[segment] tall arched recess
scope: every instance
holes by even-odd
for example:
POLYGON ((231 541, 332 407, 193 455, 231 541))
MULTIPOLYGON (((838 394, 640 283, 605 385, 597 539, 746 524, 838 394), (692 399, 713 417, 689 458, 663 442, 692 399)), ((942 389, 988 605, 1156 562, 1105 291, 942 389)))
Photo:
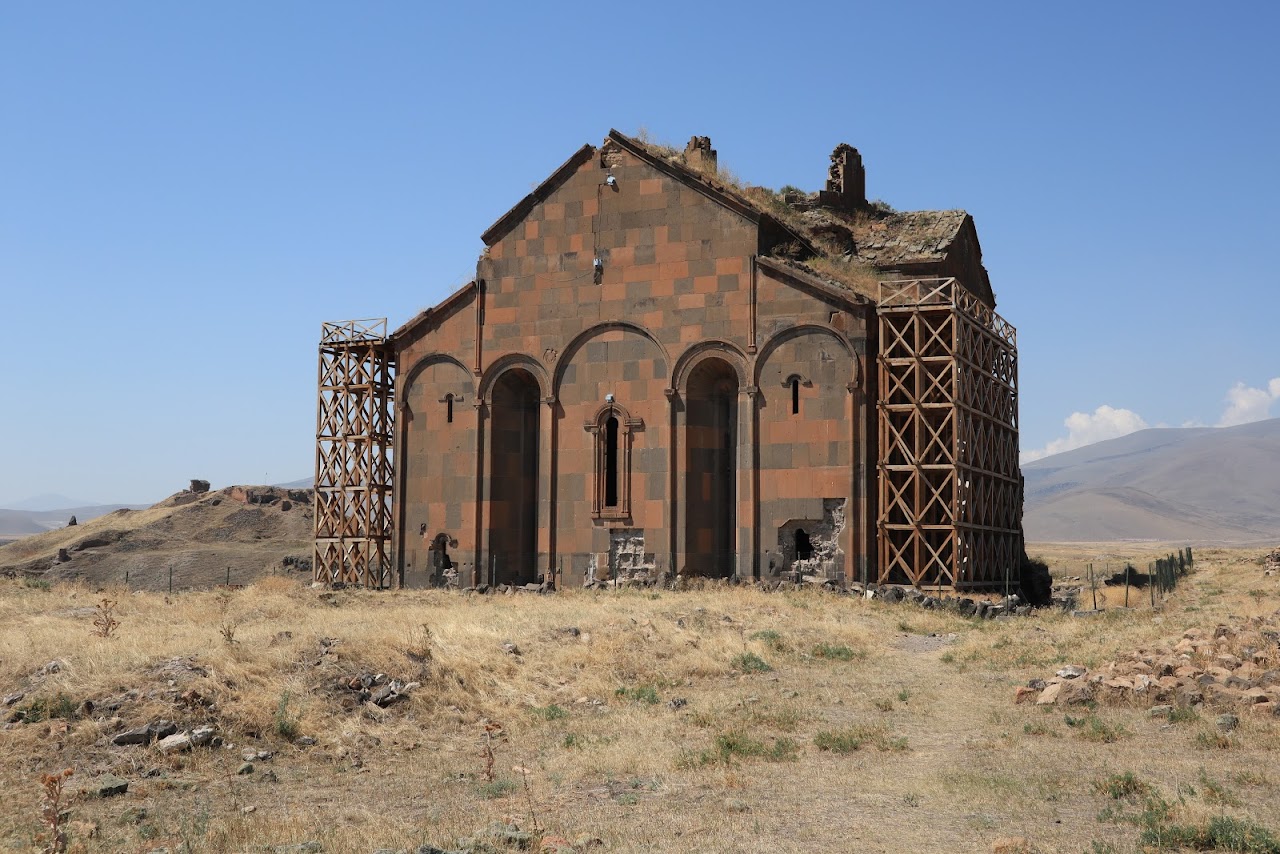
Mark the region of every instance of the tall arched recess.
POLYGON ((703 358, 689 372, 685 396, 685 453, 684 516, 686 572, 711 577, 728 577, 734 574, 737 542, 737 469, 739 376, 733 366, 722 358, 703 358))
POLYGON ((458 497, 474 493, 474 484, 465 474, 474 471, 477 412, 474 402, 473 373, 451 356, 435 354, 421 360, 406 374, 400 396, 399 429, 402 441, 397 457, 397 547, 404 586, 419 587, 458 583, 460 570, 474 561, 474 525, 467 525, 466 502, 458 497), (442 534, 455 545, 449 567, 441 565, 438 551, 433 554, 432 543, 442 534))
POLYGON ((536 378, 522 367, 504 371, 494 382, 491 399, 491 457, 489 473, 490 519, 489 537, 490 575, 497 583, 525 584, 537 580, 539 436, 539 413, 540 387, 536 378))

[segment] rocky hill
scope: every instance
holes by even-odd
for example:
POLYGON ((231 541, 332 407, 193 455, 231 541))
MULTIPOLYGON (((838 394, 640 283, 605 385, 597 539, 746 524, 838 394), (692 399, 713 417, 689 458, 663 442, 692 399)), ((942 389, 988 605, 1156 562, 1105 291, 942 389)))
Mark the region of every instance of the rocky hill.
POLYGON ((50 580, 80 580, 93 585, 124 584, 136 589, 168 589, 171 574, 173 588, 199 588, 228 583, 243 584, 270 572, 309 571, 313 525, 312 491, 259 486, 234 486, 211 492, 182 491, 144 510, 119 509, 82 524, 26 536, 0 548, 0 574, 50 580))
POLYGON ((1150 539, 1223 544, 1261 544, 1280 539, 1280 418, 1228 428, 1166 428, 1146 430, 1042 459, 1023 466, 1026 488, 1025 531, 1032 542, 1092 542, 1128 539, 1150 539))

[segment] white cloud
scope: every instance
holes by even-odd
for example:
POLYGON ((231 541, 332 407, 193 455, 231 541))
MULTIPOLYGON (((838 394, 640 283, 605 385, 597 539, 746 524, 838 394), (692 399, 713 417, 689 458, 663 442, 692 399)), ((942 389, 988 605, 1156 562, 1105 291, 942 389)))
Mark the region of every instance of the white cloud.
POLYGON ((1021 461, 1025 463, 1109 439, 1116 438, 1149 427, 1143 418, 1131 410, 1114 408, 1103 404, 1092 413, 1074 412, 1063 421, 1069 432, 1066 437, 1053 440, 1041 449, 1021 452, 1021 461))
POLYGON ((1246 386, 1243 382, 1238 382, 1226 393, 1227 406, 1218 422, 1217 427, 1226 427, 1249 423, 1269 418, 1272 407, 1280 398, 1280 377, 1270 379, 1265 389, 1246 386))

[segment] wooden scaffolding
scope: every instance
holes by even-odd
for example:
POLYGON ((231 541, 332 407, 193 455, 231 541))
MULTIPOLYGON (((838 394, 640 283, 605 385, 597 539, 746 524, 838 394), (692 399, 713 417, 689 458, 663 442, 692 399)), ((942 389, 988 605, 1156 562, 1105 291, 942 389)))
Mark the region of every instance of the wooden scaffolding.
POLYGON ((318 407, 315 480, 315 530, 313 570, 315 581, 383 588, 392 584, 391 531, 394 353, 386 337, 386 318, 323 324, 319 352, 318 407))
POLYGON ((1021 551, 1021 484, 1018 458, 1016 329, 953 279, 913 279, 879 284, 879 582, 956 590, 1017 587, 1021 551))

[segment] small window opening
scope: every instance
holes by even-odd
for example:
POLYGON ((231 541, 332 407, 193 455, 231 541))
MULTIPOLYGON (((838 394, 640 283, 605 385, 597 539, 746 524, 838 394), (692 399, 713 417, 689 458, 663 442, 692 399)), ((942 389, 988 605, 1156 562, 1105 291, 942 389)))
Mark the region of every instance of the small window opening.
POLYGON ((454 396, 450 393, 445 395, 447 423, 453 423, 454 407, 454 396))
POLYGON ((795 548, 797 560, 808 560, 812 558, 813 554, 813 548, 809 537, 803 529, 797 529, 795 532, 795 548))
POLYGON ((799 398, 800 380, 797 378, 792 378, 791 383, 791 411, 793 415, 799 414, 799 398))
POLYGON ((619 423, 617 417, 611 416, 606 420, 605 431, 605 490, 604 503, 606 507, 618 507, 618 439, 619 423))

